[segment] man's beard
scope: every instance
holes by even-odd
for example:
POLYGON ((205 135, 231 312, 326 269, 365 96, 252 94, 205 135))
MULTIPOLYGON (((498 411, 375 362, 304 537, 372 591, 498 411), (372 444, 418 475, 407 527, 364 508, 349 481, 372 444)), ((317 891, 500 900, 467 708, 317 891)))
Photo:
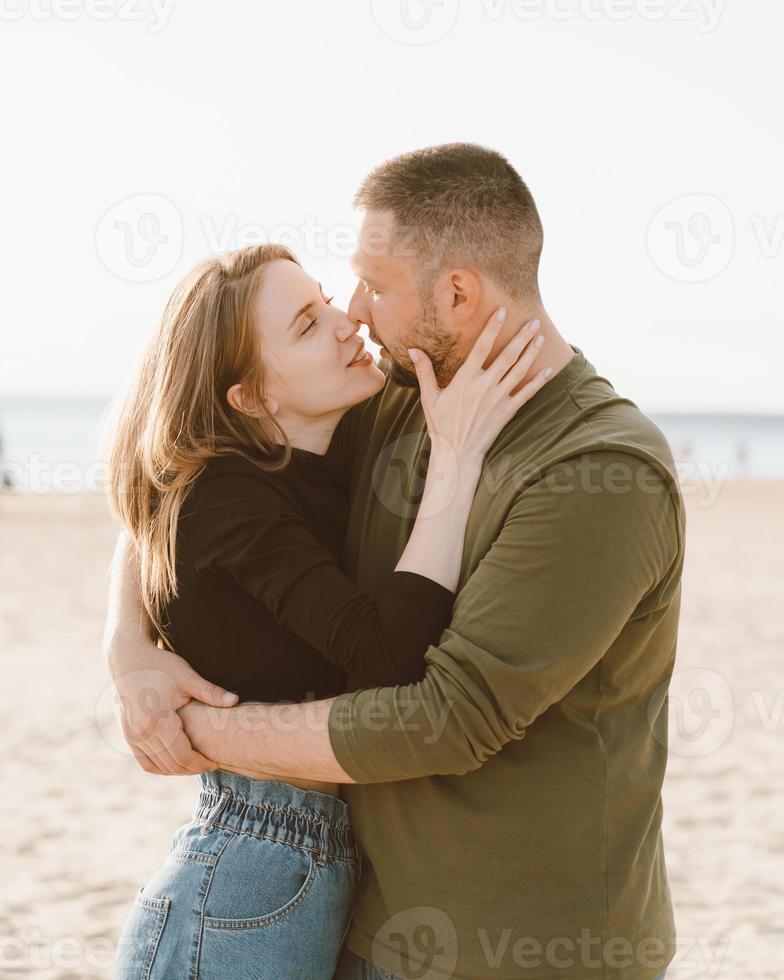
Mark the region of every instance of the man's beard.
MULTIPOLYGON (((407 347, 416 347, 426 353, 432 364, 435 377, 439 387, 443 388, 451 381, 462 362, 458 350, 458 339, 442 324, 431 296, 422 296, 420 317, 409 326, 407 333, 415 338, 407 347)), ((389 351, 391 367, 389 374, 390 380, 399 386, 418 389, 419 383, 416 373, 397 361, 393 353, 389 351)))
POLYGON ((391 368, 389 374, 390 381, 402 387, 413 388, 418 388, 419 384, 417 376, 390 357, 391 368))

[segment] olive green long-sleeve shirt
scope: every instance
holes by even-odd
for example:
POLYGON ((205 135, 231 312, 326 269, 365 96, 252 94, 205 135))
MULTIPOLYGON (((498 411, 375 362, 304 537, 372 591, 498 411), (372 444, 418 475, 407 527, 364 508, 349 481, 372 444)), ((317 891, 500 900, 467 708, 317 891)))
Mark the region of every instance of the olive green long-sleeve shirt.
MULTIPOLYGON (((675 932, 661 836, 661 789, 667 757, 667 687, 674 665, 684 541, 684 512, 671 453, 661 431, 574 349, 574 357, 505 427, 487 456, 467 528, 461 573, 451 623, 426 654, 426 675, 419 683, 352 692, 337 698, 329 717, 330 739, 338 761, 357 783, 343 788, 365 862, 348 943, 353 951, 396 975, 416 977, 651 980, 674 956, 675 932)), ((406 545, 422 489, 429 441, 417 391, 388 383, 381 392, 343 417, 329 454, 346 465, 351 509, 344 556, 346 571, 372 596, 378 595, 406 545)))

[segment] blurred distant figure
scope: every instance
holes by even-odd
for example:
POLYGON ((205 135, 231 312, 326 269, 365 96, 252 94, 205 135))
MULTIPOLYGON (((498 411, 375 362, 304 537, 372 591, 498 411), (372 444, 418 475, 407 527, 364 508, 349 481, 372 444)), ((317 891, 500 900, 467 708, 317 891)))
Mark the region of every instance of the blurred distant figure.
POLYGON ((688 440, 684 440, 681 444, 677 452, 676 457, 677 461, 685 463, 690 462, 692 457, 692 443, 688 440))
POLYGON ((2 433, 2 429, 0 429, 0 490, 14 490, 15 484, 11 472, 7 470, 4 461, 4 457, 2 433))
POLYGON ((747 470, 749 458, 749 452, 748 445, 742 437, 736 444, 736 461, 739 474, 745 474, 747 470))

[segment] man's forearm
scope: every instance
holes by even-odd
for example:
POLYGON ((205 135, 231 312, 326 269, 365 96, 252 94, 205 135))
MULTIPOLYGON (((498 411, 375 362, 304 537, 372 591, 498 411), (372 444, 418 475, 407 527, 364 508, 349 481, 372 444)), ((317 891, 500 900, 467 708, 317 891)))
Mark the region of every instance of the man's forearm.
POLYGON ((192 701, 179 711, 187 735, 196 750, 217 762, 237 768, 260 771, 282 777, 310 779, 327 782, 350 783, 355 782, 338 763, 331 746, 328 727, 329 712, 334 699, 294 704, 270 704, 259 702, 246 702, 233 708, 215 709, 192 701))

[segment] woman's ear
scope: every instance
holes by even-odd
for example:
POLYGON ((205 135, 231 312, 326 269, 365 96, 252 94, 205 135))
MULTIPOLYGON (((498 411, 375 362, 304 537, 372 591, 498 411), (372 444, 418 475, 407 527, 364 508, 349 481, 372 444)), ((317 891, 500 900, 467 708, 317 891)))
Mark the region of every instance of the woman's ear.
POLYGON ((226 398, 229 405, 237 411, 245 414, 249 414, 244 403, 244 390, 242 385, 238 383, 230 387, 226 394, 226 398))
MULTIPOLYGON (((258 414, 258 406, 249 398, 245 387, 241 383, 237 383, 229 388, 226 394, 227 401, 235 410, 255 418, 258 414)), ((272 398, 264 397, 265 406, 268 412, 273 415, 277 413, 279 408, 278 404, 272 398)))

